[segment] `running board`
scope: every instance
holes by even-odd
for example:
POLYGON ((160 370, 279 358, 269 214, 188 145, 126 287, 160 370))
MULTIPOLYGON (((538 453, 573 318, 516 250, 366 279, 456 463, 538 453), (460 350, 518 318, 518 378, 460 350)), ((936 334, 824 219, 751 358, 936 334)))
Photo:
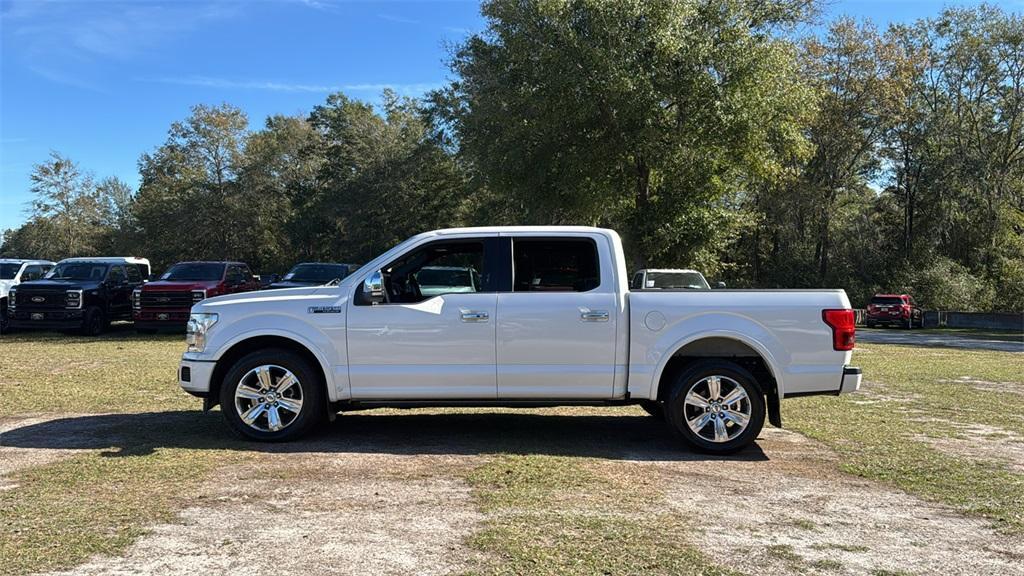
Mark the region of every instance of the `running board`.
POLYGON ((591 406, 600 407, 633 405, 639 402, 626 397, 619 399, 595 400, 533 400, 529 399, 515 400, 390 400, 383 399, 377 400, 352 400, 337 402, 334 407, 341 412, 385 408, 407 409, 424 408, 449 408, 453 407, 474 408, 541 408, 571 406, 591 406))

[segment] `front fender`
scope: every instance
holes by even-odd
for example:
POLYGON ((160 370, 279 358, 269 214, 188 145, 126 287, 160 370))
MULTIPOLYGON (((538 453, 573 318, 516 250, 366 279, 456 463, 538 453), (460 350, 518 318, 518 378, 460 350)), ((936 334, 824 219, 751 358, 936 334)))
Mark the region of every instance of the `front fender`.
POLYGON ((332 401, 336 401, 346 396, 348 392, 347 359, 339 356, 338 349, 344 350, 344 347, 336 347, 330 336, 319 329, 312 329, 309 323, 301 322, 288 315, 262 315, 249 319, 244 319, 221 328, 229 328, 231 336, 222 340, 218 339, 211 343, 213 351, 208 347, 202 359, 216 362, 234 346, 248 339, 259 337, 279 337, 291 340, 305 347, 317 360, 327 380, 328 397, 332 401), (297 328, 303 329, 301 333, 297 328))

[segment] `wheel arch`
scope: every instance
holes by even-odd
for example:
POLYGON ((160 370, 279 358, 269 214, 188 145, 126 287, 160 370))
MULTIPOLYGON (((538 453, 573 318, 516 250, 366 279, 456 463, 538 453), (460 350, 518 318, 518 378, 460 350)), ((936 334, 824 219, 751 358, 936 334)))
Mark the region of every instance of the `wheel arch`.
POLYGON ((219 403, 221 385, 228 372, 237 361, 249 353, 262 349, 275 348, 288 350, 299 355, 309 362, 318 371, 323 383, 328 401, 334 401, 333 387, 328 364, 309 345, 290 335, 274 334, 261 334, 240 337, 225 347, 225 351, 217 357, 206 401, 207 407, 211 407, 219 403))
POLYGON ((761 343, 741 333, 729 331, 715 331, 692 335, 677 342, 663 358, 654 376, 654 382, 657 392, 655 397, 661 401, 665 400, 674 378, 693 363, 704 360, 723 360, 735 362, 750 372, 770 403, 777 402, 781 397, 782 383, 781 374, 770 350, 761 343))

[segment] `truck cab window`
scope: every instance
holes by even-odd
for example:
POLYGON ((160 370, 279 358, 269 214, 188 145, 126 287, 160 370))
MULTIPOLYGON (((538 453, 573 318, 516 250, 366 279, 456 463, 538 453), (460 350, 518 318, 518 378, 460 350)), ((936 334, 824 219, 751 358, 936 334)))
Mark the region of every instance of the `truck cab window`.
POLYGON ((485 291, 484 245, 482 241, 434 242, 414 251, 400 260, 392 263, 383 269, 386 289, 390 303, 416 303, 442 294, 480 292, 485 291))
POLYGON ((125 269, 121 266, 115 266, 110 269, 107 280, 110 284, 114 285, 123 284, 126 280, 125 269))
POLYGON ((550 239, 516 238, 513 243, 514 276, 513 281, 515 292, 586 292, 599 286, 600 282, 597 248, 595 243, 588 239, 550 239))
POLYGON ((630 284, 630 288, 638 290, 643 288, 642 284, 643 282, 643 278, 644 274, 641 272, 634 274, 630 284))
POLYGON ((21 277, 22 282, 40 279, 44 276, 44 271, 42 267, 37 265, 32 265, 26 267, 23 271, 21 277))
POLYGON ((142 282, 142 278, 138 267, 132 265, 126 266, 127 278, 129 283, 137 284, 142 282))

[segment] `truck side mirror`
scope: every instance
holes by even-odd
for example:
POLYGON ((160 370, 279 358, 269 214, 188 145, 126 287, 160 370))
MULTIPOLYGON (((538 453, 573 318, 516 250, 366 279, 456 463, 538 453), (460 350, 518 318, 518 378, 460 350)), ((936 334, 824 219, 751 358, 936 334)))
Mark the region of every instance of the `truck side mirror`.
POLYGON ((717 289, 724 289, 727 287, 725 282, 719 281, 717 282, 716 282, 714 287, 717 289))
POLYGON ((363 295, 366 301, 372 304, 377 304, 384 302, 385 298, 383 284, 383 275, 379 270, 374 272, 363 281, 363 295))

